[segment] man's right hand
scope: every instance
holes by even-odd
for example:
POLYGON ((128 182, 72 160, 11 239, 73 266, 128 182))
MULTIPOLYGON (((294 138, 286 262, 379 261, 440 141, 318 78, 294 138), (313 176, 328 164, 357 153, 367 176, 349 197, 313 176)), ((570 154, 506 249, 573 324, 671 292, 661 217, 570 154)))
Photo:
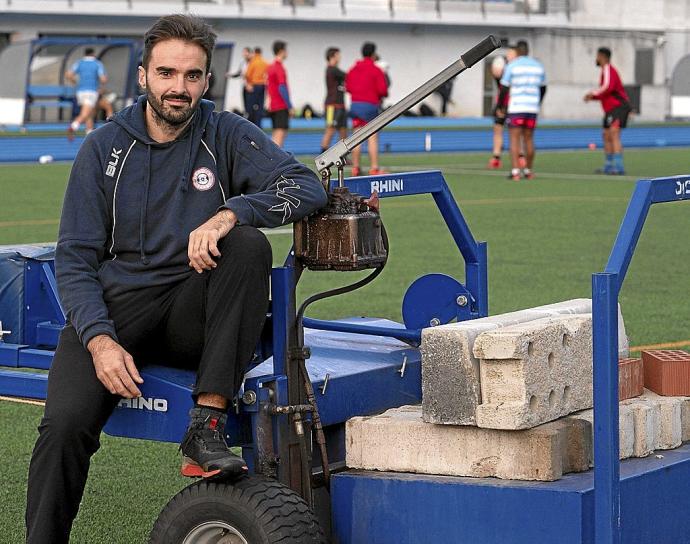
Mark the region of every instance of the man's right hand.
POLYGON ((98 335, 90 340, 87 347, 92 356, 97 377, 112 394, 119 395, 125 398, 133 398, 140 397, 141 393, 136 384, 141 384, 143 381, 134 363, 132 356, 119 344, 107 335, 98 335))

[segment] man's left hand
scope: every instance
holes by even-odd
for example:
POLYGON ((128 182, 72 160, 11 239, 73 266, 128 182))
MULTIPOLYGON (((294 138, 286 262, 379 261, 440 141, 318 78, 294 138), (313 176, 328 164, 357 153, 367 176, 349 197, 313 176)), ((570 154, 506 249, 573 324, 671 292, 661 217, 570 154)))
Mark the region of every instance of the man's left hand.
POLYGON ((375 189, 369 198, 364 200, 364 203, 370 208, 379 213, 380 207, 380 203, 378 193, 375 189))
POLYGON ((237 222, 237 216, 230 210, 224 209, 189 234, 189 239, 188 250, 189 266, 195 269, 198 273, 216 268, 217 264, 213 257, 220 257, 221 254, 217 247, 218 241, 228 234, 237 222))

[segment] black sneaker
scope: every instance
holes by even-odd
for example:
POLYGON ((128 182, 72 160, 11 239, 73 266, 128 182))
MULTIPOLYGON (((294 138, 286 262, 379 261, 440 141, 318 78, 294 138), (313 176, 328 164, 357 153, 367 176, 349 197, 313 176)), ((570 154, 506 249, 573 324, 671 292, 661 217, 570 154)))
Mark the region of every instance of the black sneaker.
POLYGON ((212 408, 202 407, 196 407, 190 410, 190 423, 180 448, 184 457, 181 469, 182 476, 216 479, 231 478, 240 476, 249 472, 245 460, 230 451, 225 441, 224 432, 227 416, 224 412, 212 408))

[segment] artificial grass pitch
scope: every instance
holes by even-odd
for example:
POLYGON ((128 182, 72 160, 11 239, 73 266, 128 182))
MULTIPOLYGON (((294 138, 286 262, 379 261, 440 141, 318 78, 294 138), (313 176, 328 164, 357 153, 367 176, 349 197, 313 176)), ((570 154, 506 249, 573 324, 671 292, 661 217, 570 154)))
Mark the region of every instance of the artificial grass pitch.
MULTIPOLYGON (((690 173, 686 149, 656 149, 652 150, 627 150, 624 157, 629 176, 613 177, 592 174, 604 157, 600 151, 538 153, 535 169, 537 176, 533 181, 512 182, 505 179, 506 172, 485 170, 488 154, 383 154, 381 163, 393 171, 441 169, 476 239, 488 241, 489 263, 489 310, 494 314, 571 298, 591 296, 591 273, 603 270, 636 179, 690 173)), ((464 271, 459 254, 430 196, 382 199, 382 215, 391 241, 390 259, 381 277, 362 290, 314 304, 309 311, 311 316, 322 318, 364 315, 400 320, 401 301, 406 289, 419 275, 434 272, 446 273, 463 280, 464 271)), ((690 246, 683 242, 689 207, 687 203, 653 205, 621 294, 621 303, 632 346, 690 339, 683 289, 688 285, 685 272, 690 261, 690 246)), ((70 166, 66 164, 0 166, 0 245, 56 240, 62 198, 70 166)), ((306 272, 298 286, 298 297, 352 281, 359 275, 334 272, 306 272)), ((289 229, 281 228, 268 233, 274 249, 274 264, 283 263, 291 241, 289 229)))
MULTIPOLYGON (((591 296, 591 274, 603 269, 637 178, 689 174, 688 149, 626 150, 627 177, 610 177, 591 174, 602 162, 602 151, 538 153, 535 180, 516 182, 505 180, 506 171, 486 171, 487 154, 442 154, 382 155, 382 165, 396 172, 435 169, 442 170, 476 239, 489 242, 489 310, 493 314, 574 298, 591 296)), ((161 507, 189 481, 178 476, 179 458, 176 445, 103 437, 103 449, 94 459, 82 510, 75 524, 73 543, 144 542, 161 507)), ((687 301, 690 244, 685 241, 689 203, 660 204, 652 208, 620 297, 631 346, 689 340, 687 301)), ((407 287, 420 275, 439 271, 463 280, 462 260, 430 196, 382 199, 382 215, 390 238, 391 250, 387 267, 378 279, 360 291, 314 304, 308 314, 320 318, 363 315, 400 319, 401 300, 407 287)), ((0 166, 0 245, 55 241, 69 164, 0 166)), ((0 514, 0 542, 22 542, 26 473, 41 411, 39 407, 0 402, 0 446, 3 508, 0 514)), ((298 288, 298 298, 355 280, 359 274, 306 272, 298 288)), ((288 229, 277 229, 268 235, 274 249, 274 263, 282 263, 292 240, 288 229)))

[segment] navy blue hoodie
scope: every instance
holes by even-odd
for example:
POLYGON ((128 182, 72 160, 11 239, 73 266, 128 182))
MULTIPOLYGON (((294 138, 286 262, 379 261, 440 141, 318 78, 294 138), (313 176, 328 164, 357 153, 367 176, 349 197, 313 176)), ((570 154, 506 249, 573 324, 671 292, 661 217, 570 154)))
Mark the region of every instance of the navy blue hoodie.
POLYGON ((129 291, 180 282, 194 272, 188 265, 187 248, 189 234, 221 209, 228 208, 236 214, 239 224, 260 227, 273 227, 293 222, 326 205, 326 193, 315 174, 277 146, 255 125, 230 112, 215 113, 211 102, 203 101, 184 133, 170 143, 157 143, 148 136, 144 120, 146 100, 142 95, 136 103, 117 114, 112 121, 87 136, 73 164, 64 202, 56 251, 56 269, 59 294, 69 320, 74 326, 84 346, 96 335, 106 334, 117 340, 114 322, 109 318, 107 304, 129 291))

